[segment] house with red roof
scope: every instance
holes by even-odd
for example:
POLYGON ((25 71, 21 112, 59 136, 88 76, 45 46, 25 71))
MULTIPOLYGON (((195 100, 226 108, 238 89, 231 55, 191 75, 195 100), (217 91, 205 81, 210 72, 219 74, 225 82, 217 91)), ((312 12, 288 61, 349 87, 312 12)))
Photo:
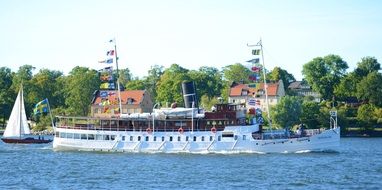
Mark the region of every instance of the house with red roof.
MULTIPOLYGON (((264 83, 256 83, 255 85, 241 84, 234 84, 231 86, 228 101, 230 103, 246 104, 247 109, 257 106, 260 107, 265 112, 267 108, 266 103, 266 98, 265 94, 264 83)), ((273 106, 277 104, 281 97, 285 96, 285 91, 284 86, 282 80, 275 82, 267 83, 267 87, 269 106, 273 106)))
MULTIPOLYGON (((91 107, 91 115, 94 117, 113 117, 119 115, 119 110, 118 91, 110 90, 105 91, 97 91, 93 99, 91 107)), ((126 91, 120 91, 121 95, 122 113, 126 114, 127 113, 135 113, 152 112, 153 104, 150 94, 145 90, 128 90, 126 91)))

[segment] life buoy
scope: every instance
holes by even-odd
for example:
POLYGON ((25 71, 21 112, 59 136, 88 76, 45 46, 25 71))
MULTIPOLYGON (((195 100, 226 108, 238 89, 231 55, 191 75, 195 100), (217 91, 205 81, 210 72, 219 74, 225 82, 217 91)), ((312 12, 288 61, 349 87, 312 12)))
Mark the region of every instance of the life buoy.
POLYGON ((178 131, 180 134, 183 134, 184 132, 183 128, 179 128, 178 131))
POLYGON ((150 134, 152 133, 152 129, 151 128, 147 128, 146 131, 149 135, 150 134))
POLYGON ((212 127, 211 130, 212 133, 216 133, 217 129, 214 127, 212 127))

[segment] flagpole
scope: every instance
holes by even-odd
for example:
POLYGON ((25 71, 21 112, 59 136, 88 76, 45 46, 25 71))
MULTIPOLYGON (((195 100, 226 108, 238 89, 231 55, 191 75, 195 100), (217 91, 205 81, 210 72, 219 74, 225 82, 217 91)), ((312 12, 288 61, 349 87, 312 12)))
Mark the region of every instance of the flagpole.
POLYGON ((117 85, 118 91, 119 107, 119 114, 122 114, 122 108, 121 97, 120 88, 119 73, 118 60, 117 51, 116 40, 115 38, 113 39, 114 43, 115 59, 116 60, 117 76, 117 85))
POLYGON ((52 115, 50 106, 48 98, 46 98, 49 111, 49 114, 50 116, 53 129, 55 129, 55 125, 54 124, 52 115))

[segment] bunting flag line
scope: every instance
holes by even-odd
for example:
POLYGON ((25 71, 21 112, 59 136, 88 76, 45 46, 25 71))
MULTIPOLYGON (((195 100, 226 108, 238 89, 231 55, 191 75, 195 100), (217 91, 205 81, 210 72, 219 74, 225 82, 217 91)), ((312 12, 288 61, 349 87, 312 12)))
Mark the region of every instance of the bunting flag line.
POLYGON ((106 83, 102 83, 100 86, 100 89, 115 89, 115 87, 114 83, 104 82, 106 83))
POLYGON ((107 63, 108 64, 113 63, 113 58, 109 58, 109 59, 98 61, 100 63, 107 63))
POLYGON ((108 96, 108 92, 106 91, 100 91, 100 97, 103 98, 107 98, 108 96))
POLYGON ((106 62, 108 64, 113 63, 113 59, 111 58, 112 59, 107 59, 106 62))
POLYGON ((260 49, 254 49, 253 51, 252 49, 252 54, 255 55, 260 55, 260 49))
POLYGON ((262 68, 254 66, 250 69, 254 72, 259 72, 261 69, 262 68))
POLYGON ((109 50, 111 51, 107 51, 106 55, 109 56, 114 56, 114 52, 116 51, 113 50, 109 50))
POLYGON ((47 113, 48 111, 48 101, 49 100, 45 99, 41 101, 36 104, 34 109, 34 113, 35 115, 43 113, 47 113))
POLYGON ((248 60, 247 62, 254 64, 259 63, 260 58, 259 60, 259 58, 255 58, 255 59, 248 60))

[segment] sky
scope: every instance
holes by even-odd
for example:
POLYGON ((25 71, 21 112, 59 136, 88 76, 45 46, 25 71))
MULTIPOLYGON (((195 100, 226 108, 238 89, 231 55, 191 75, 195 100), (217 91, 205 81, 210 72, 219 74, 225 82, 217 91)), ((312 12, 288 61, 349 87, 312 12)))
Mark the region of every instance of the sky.
POLYGON ((74 66, 88 67, 94 69, 99 69, 106 66, 97 62, 104 59, 108 48, 108 42, 112 37, 116 39, 120 68, 129 68, 134 77, 144 77, 152 65, 161 65, 166 68, 175 63, 187 69, 196 70, 203 66, 215 67, 219 69, 232 64, 239 63, 246 64, 246 61, 252 59, 251 50, 246 44, 256 44, 261 38, 264 46, 264 60, 266 68, 270 70, 277 66, 294 75, 297 80, 302 80, 302 66, 314 58, 334 54, 341 56, 349 65, 349 71, 353 70, 362 57, 372 56, 382 61, 382 1, 342 0, 278 0, 147 0, 74 0, 56 1, 46 0, 0 0, 0 67, 7 67, 16 72, 20 66, 28 64, 35 67, 35 73, 42 69, 58 70, 67 75, 74 66))

